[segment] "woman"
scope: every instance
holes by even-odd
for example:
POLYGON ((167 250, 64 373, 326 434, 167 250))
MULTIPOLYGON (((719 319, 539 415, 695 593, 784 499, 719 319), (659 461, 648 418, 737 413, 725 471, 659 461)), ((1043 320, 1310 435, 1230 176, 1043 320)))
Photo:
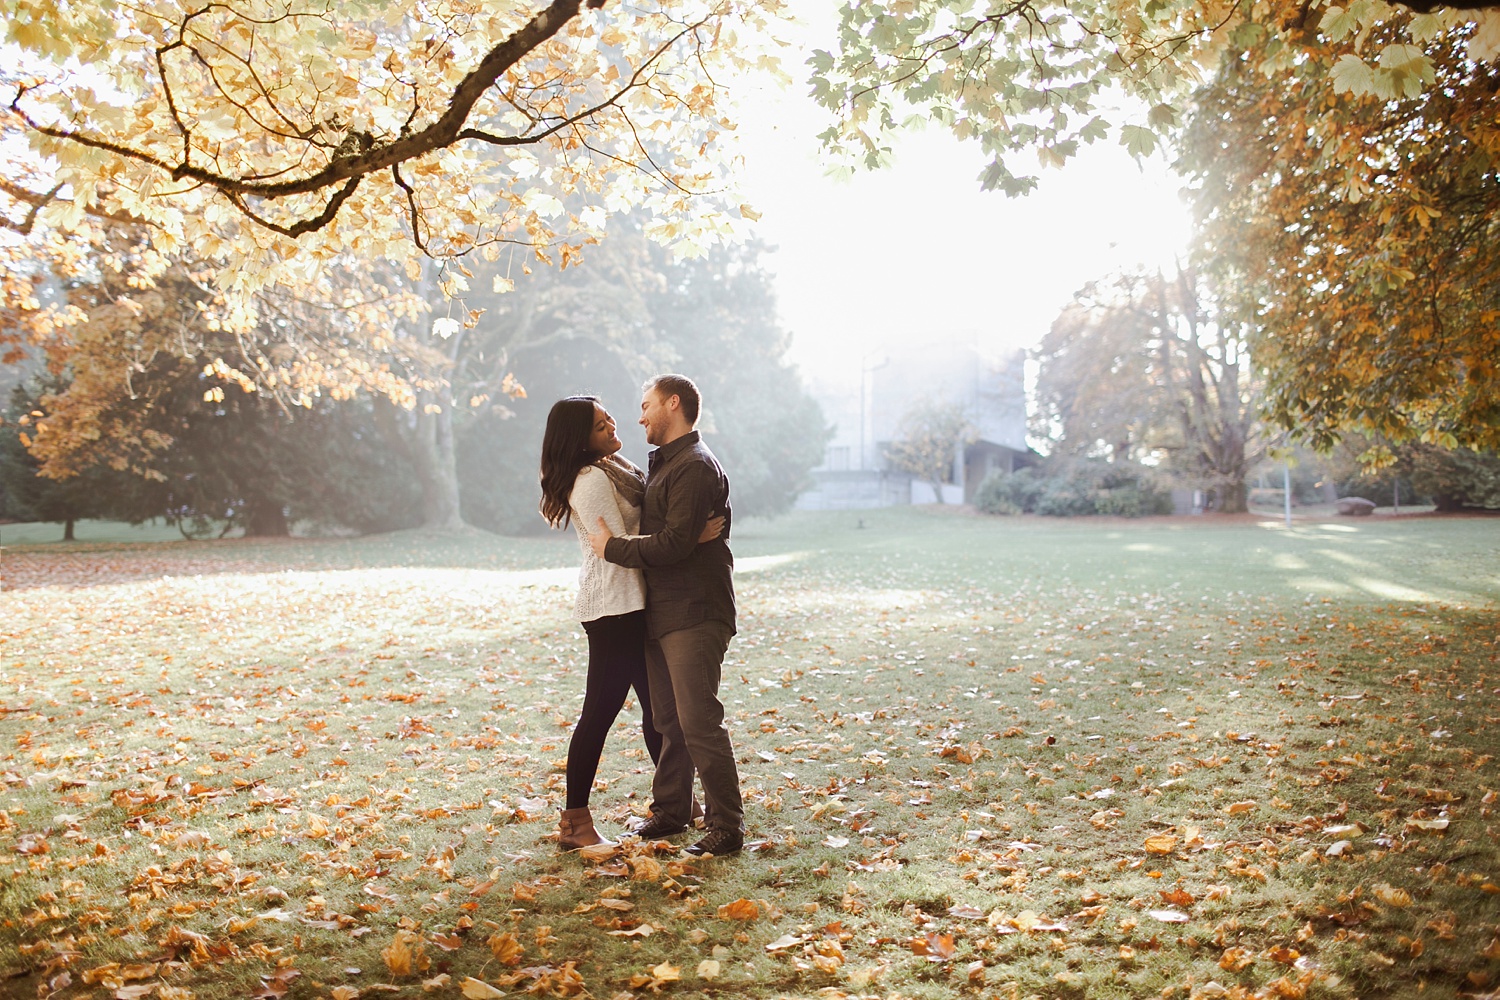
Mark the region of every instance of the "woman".
MULTIPOLYGON (((645 582, 640 571, 611 564, 594 556, 586 528, 602 517, 615 536, 638 534, 645 487, 644 472, 618 454, 621 446, 613 419, 594 396, 572 396, 556 402, 549 414, 543 439, 540 475, 542 492, 541 513, 552 527, 561 528, 571 522, 579 535, 583 557, 576 611, 588 638, 589 660, 584 703, 568 747, 565 801, 559 824, 559 849, 566 851, 611 843, 597 833, 587 804, 606 737, 633 686, 641 709, 643 733, 653 763, 658 759, 662 738, 653 725, 645 659, 645 582)), ((723 518, 709 521, 699 542, 711 541, 722 532, 723 518)))

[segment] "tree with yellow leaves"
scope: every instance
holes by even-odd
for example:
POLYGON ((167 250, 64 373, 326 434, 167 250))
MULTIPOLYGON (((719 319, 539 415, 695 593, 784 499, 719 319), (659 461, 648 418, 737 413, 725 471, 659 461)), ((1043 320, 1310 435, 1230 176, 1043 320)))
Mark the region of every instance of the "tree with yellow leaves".
MULTIPOLYGON (((1271 80, 1255 70, 1255 59, 1230 61, 1196 96, 1182 142, 1181 170, 1192 178, 1201 225, 1200 258, 1235 263, 1255 295, 1240 311, 1255 318, 1252 355, 1269 376, 1269 409, 1273 420, 1323 450, 1348 433, 1391 444, 1417 439, 1446 448, 1500 446, 1500 260, 1493 251, 1500 238, 1500 123, 1494 115, 1500 65, 1470 59, 1470 38, 1451 32, 1426 43, 1432 84, 1410 94, 1331 93, 1313 63, 1271 80)), ((1399 44, 1405 27, 1372 34, 1370 44, 1399 44)), ((1377 466, 1395 457, 1388 445, 1379 443, 1366 456, 1377 466)))
MULTIPOLYGON (((445 261, 476 251, 492 258, 509 242, 556 252, 565 264, 603 232, 608 215, 632 205, 647 211, 659 239, 684 244, 711 238, 726 226, 717 192, 734 149, 718 78, 765 58, 754 42, 780 7, 776 0, 697 0, 608 7, 600 0, 559 0, 543 5, 516 0, 442 0, 432 3, 345 0, 254 0, 88 5, 6 1, 6 39, 22 50, 22 68, 8 84, 4 129, 30 145, 32 183, 15 182, 6 169, 11 228, 75 228, 90 214, 137 220, 149 227, 152 248, 166 257, 183 250, 221 267, 231 320, 244 323, 250 292, 273 285, 299 285, 326 262, 352 257, 395 260, 415 277, 421 253, 445 261), (583 194, 572 211, 562 199, 583 194)), ((464 291, 460 271, 442 276, 447 291, 464 291)))
MULTIPOLYGON (((309 0, 260 0, 204 4, 170 1, 133 6, 3 2, 7 37, 23 57, 2 76, 0 223, 30 241, 4 247, 22 265, 4 290, 9 341, 47 342, 56 363, 89 362, 42 422, 44 470, 67 475, 69 458, 112 432, 93 425, 114 395, 131 393, 136 354, 162 345, 136 342, 141 329, 170 330, 195 348, 226 391, 272 391, 287 403, 308 406, 319 393, 381 392, 410 409, 430 467, 429 523, 458 524, 451 444, 452 383, 470 343, 516 338, 477 336, 481 310, 441 304, 468 296, 483 266, 496 291, 507 287, 517 248, 538 263, 568 266, 604 235, 610 216, 629 209, 644 217, 646 234, 685 253, 721 237, 732 224, 726 179, 736 154, 722 80, 752 66, 775 67, 763 41, 781 6, 778 0, 698 0, 614 6, 577 0, 441 0, 437 3, 309 0), (87 274, 70 296, 37 296, 38 282, 54 272, 87 274), (134 317, 163 310, 173 316, 144 326, 134 317)), ((501 371, 493 388, 512 385, 501 371)))

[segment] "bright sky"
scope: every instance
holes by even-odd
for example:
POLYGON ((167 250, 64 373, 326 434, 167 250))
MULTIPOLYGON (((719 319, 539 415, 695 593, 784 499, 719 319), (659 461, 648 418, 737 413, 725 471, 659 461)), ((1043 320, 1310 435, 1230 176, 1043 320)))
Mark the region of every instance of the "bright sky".
POLYGON ((857 382, 861 357, 909 339, 957 338, 987 354, 1036 344, 1072 293, 1089 280, 1140 262, 1169 268, 1186 244, 1190 220, 1161 156, 1139 165, 1109 140, 1088 149, 1064 169, 1044 171, 1040 190, 1019 200, 980 190, 977 178, 985 162, 977 144, 962 144, 938 127, 906 136, 897 147, 895 167, 841 181, 828 177, 819 162, 816 135, 828 125, 825 115, 806 95, 804 58, 791 53, 784 62, 798 79, 785 94, 769 87, 757 93, 742 119, 746 195, 763 217, 755 229, 778 250, 767 262, 775 274, 782 321, 794 336, 792 356, 811 380, 822 383, 857 382))

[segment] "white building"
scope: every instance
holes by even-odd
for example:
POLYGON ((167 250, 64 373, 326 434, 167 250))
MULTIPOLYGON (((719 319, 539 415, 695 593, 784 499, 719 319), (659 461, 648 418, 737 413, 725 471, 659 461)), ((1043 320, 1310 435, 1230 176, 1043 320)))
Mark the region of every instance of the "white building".
POLYGON ((821 466, 813 471, 815 486, 798 499, 798 509, 853 509, 935 501, 931 485, 888 467, 884 457, 906 413, 921 402, 960 403, 978 437, 955 455, 951 484, 944 486, 944 503, 969 502, 978 483, 993 469, 1009 471, 1030 463, 1036 455, 1027 447, 1023 352, 1015 351, 997 360, 987 360, 971 347, 940 343, 909 345, 863 358, 855 383, 813 382, 810 387, 836 431, 821 466))

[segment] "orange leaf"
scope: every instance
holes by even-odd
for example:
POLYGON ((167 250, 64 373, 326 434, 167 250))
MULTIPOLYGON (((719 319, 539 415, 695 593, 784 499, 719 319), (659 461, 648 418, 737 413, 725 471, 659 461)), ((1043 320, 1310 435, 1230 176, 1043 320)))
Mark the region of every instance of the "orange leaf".
POLYGON ((514 966, 519 964, 523 955, 523 947, 513 933, 509 932, 493 934, 487 941, 495 959, 505 965, 514 966))
POLYGON ((722 920, 755 921, 760 915, 760 909, 754 901, 745 898, 741 898, 717 908, 717 917, 722 920))
POLYGON ((1162 855, 1172 854, 1178 841, 1174 835, 1160 834, 1146 838, 1144 845, 1147 854, 1162 855))

